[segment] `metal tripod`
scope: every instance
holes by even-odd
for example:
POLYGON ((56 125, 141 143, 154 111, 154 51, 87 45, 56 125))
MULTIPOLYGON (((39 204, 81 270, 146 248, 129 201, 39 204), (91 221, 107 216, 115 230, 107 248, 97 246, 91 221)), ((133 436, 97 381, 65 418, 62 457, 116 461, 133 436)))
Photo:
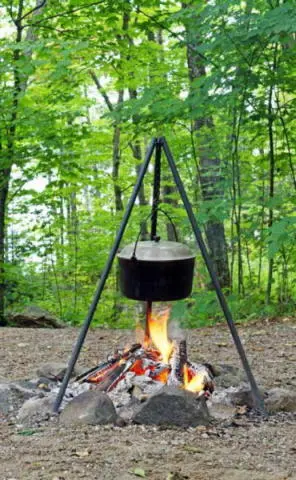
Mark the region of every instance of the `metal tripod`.
MULTIPOLYGON (((164 151, 176 185, 182 200, 190 222, 198 245, 205 263, 213 285, 220 305, 225 317, 238 353, 250 384, 255 407, 261 414, 266 414, 263 400, 261 396, 255 379, 252 372, 230 311, 215 272, 200 230, 198 225, 171 152, 165 138, 159 137, 152 140, 150 144, 133 190, 112 248, 94 295, 93 299, 75 345, 62 383, 54 405, 54 412, 58 412, 72 373, 85 339, 87 333, 95 312, 122 238, 138 194, 153 154, 156 149, 156 163, 157 169, 160 162, 161 151, 164 151)), ((156 222, 156 213, 153 220, 156 222)))

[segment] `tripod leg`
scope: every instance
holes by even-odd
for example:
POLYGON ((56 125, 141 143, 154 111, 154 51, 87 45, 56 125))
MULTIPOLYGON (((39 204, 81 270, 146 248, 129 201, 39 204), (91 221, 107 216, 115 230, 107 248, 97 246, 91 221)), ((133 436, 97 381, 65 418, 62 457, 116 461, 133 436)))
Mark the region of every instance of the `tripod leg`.
POLYGON ((233 321, 232 316, 221 288, 203 239, 191 206, 175 163, 174 159, 166 141, 165 138, 162 138, 162 143, 169 165, 189 219, 190 220, 195 237, 201 252, 214 287, 221 307, 228 324, 231 333, 243 366, 249 381, 255 406, 261 413, 266 414, 263 400, 261 396, 255 379, 252 372, 243 347, 235 325, 233 321))
POLYGON ((57 396, 53 409, 54 412, 58 412, 60 406, 62 401, 73 370, 79 355, 94 314, 102 293, 106 281, 108 277, 115 257, 134 205, 149 164, 156 144, 156 139, 153 139, 149 147, 135 186, 129 201, 123 218, 115 240, 96 290, 93 299, 77 340, 76 344, 74 347, 64 378, 57 396))

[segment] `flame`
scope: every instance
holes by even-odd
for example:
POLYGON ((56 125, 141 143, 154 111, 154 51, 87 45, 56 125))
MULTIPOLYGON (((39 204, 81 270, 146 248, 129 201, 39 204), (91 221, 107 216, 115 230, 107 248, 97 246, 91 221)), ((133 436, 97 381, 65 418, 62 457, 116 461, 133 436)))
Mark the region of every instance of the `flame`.
POLYGON ((195 393, 199 396, 204 395, 205 398, 209 398, 214 388, 213 379, 210 371, 206 365, 198 365, 192 364, 187 360, 186 349, 180 346, 176 341, 172 342, 168 337, 168 323, 170 307, 154 310, 152 314, 152 304, 148 302, 146 314, 145 330, 139 328, 139 323, 137 328, 138 338, 142 336, 142 341, 125 348, 123 351, 116 351, 112 358, 100 365, 89 374, 84 381, 91 383, 101 383, 106 391, 110 391, 124 378, 127 372, 131 372, 137 376, 145 375, 151 380, 168 384, 177 384, 179 387, 191 392, 195 393))
POLYGON ((204 381, 204 375, 201 373, 192 375, 192 372, 190 372, 187 364, 185 364, 184 367, 183 373, 184 389, 188 390, 189 391, 197 393, 203 391, 205 386, 204 381))
POLYGON ((166 308, 166 309, 162 311, 157 313, 149 314, 147 318, 149 335, 151 340, 154 345, 159 351, 161 353, 162 361, 167 364, 171 355, 173 348, 173 343, 169 340, 167 330, 170 308, 166 308))
POLYGON ((154 380, 156 380, 165 384, 167 383, 169 375, 169 370, 167 369, 159 373, 154 377, 154 380))

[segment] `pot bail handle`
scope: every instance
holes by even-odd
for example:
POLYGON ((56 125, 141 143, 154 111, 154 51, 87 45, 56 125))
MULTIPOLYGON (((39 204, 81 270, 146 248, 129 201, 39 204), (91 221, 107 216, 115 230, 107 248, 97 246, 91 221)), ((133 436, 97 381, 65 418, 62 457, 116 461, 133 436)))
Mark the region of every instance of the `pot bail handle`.
MULTIPOLYGON (((173 229, 175 238, 175 241, 178 242, 178 237, 177 233, 176 228, 171 217, 166 211, 159 207, 155 210, 165 215, 168 219, 173 229)), ((140 231, 135 242, 134 249, 131 258, 133 260, 137 260, 136 255, 136 250, 141 234, 141 229, 140 231)), ((153 241, 158 242, 159 242, 161 237, 159 236, 154 236, 153 241)), ((144 219, 145 223, 151 217, 153 213, 152 212, 144 219)))

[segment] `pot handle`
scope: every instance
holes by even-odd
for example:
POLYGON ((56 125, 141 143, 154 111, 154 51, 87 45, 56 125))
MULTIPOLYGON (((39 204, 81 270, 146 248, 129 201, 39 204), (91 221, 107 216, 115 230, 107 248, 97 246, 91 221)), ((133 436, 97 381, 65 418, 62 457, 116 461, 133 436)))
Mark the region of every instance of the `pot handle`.
MULTIPOLYGON (((162 213, 167 217, 169 221, 172 226, 174 233, 175 237, 175 241, 178 242, 178 237, 177 233, 176 228, 171 217, 166 211, 159 207, 157 207, 156 211, 162 213)), ((141 231, 140 231, 137 237, 134 248, 133 253, 131 259, 136 260, 136 251, 137 245, 139 241, 141 233, 141 231)), ((146 222, 152 215, 152 211, 145 219, 144 221, 146 222)), ((157 242, 160 240, 160 236, 156 236, 153 240, 157 242)))

